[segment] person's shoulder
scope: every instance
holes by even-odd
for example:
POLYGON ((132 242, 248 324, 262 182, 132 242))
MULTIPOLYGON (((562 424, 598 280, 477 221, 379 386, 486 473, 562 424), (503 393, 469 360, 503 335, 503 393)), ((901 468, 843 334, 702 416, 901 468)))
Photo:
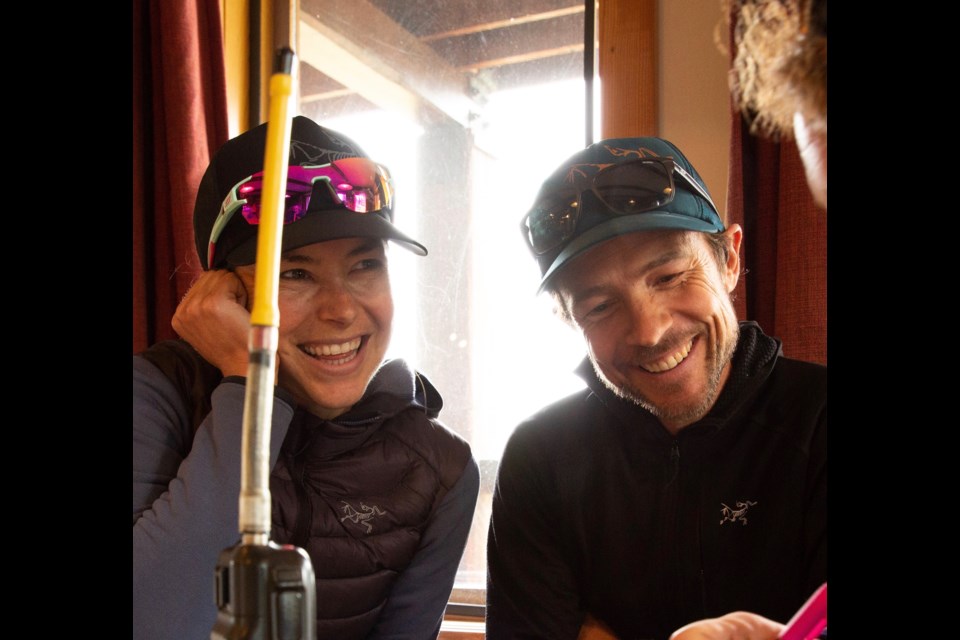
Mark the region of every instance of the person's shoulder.
POLYGON ((151 385, 162 387, 165 395, 175 398, 172 402, 185 408, 190 415, 189 421, 195 431, 211 409, 211 395, 224 379, 220 370, 208 362, 186 341, 178 339, 158 342, 134 357, 135 384, 138 374, 148 379, 151 385))
POLYGON ((827 370, 827 365, 820 363, 783 356, 780 356, 777 361, 777 366, 786 366, 795 368, 799 371, 807 371, 820 374, 825 375, 827 370))
POLYGON ((176 385, 185 386, 195 383, 203 383, 212 389, 223 377, 220 371, 214 366, 206 361, 190 344, 182 339, 163 341, 156 343, 135 356, 135 364, 138 358, 149 362, 176 385))
POLYGON ((511 439, 516 440, 520 439, 537 440, 543 439, 554 440, 584 429, 589 429, 595 421, 589 418, 595 418, 600 406, 590 388, 584 388, 544 406, 518 424, 513 433, 511 439))
POLYGON ((758 398, 773 423, 786 427, 786 425, 819 424, 824 420, 826 413, 828 390, 827 367, 821 364, 783 357, 779 357, 770 375, 759 390, 758 398))
POLYGON ((620 445, 618 438, 617 418, 608 411, 588 387, 548 404, 518 424, 508 438, 499 465, 498 477, 509 483, 519 482, 523 484, 536 475, 548 478, 564 477, 568 480, 591 467, 585 460, 585 453, 593 460, 595 453, 609 451, 620 445))
POLYGON ((134 395, 136 399, 138 389, 156 389, 162 391, 164 395, 177 397, 177 391, 174 382, 161 365, 152 357, 153 351, 146 351, 133 354, 133 374, 134 395))
POLYGON ((445 482, 450 484, 458 478, 473 459, 473 453, 470 444, 466 439, 421 407, 416 407, 416 410, 403 411, 385 420, 379 430, 406 448, 427 460, 435 467, 444 471, 445 482))
POLYGON ((795 383, 802 382, 821 388, 825 393, 826 389, 828 367, 823 364, 780 356, 775 364, 774 369, 774 374, 787 380, 791 380, 795 383))

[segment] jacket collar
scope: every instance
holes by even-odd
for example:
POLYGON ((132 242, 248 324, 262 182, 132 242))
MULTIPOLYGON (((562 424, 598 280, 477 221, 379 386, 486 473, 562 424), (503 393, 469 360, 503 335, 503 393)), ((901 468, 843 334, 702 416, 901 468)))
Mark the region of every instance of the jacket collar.
POLYGON ((443 404, 440 394, 424 375, 414 370, 403 359, 386 360, 371 380, 363 396, 353 408, 333 420, 325 420, 298 408, 291 424, 291 431, 298 434, 284 442, 284 446, 294 453, 309 447, 311 457, 328 458, 357 447, 379 429, 382 423, 409 409, 415 409, 423 412, 430 418, 436 418, 443 404))
MULTIPOLYGON (((765 335, 755 321, 740 321, 737 347, 732 360, 731 373, 711 410, 699 421, 684 428, 681 433, 692 431, 690 427, 711 426, 718 429, 724 425, 754 393, 769 375, 778 357, 782 357, 782 345, 779 339, 765 335)), ((630 424, 641 423, 656 427, 659 432, 667 433, 658 419, 640 406, 614 394, 598 377, 588 356, 578 366, 576 371, 599 401, 623 422, 630 424)))

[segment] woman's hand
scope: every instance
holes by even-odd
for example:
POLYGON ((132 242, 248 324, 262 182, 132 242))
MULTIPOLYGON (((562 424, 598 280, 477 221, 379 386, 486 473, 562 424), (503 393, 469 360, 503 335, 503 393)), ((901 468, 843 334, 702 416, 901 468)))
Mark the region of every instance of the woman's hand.
POLYGON ((225 270, 204 271, 180 302, 172 320, 172 326, 180 336, 194 347, 203 358, 218 368, 225 377, 233 375, 247 376, 249 356, 248 343, 251 318, 248 308, 248 292, 235 273, 225 270))

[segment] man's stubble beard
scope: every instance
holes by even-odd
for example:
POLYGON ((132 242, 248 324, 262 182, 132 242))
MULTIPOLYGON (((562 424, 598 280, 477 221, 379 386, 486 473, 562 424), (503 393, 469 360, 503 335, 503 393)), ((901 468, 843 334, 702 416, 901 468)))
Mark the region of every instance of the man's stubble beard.
POLYGON ((619 387, 606 377, 592 357, 591 362, 596 374, 606 387, 618 397, 634 403, 646 410, 665 423, 685 426, 693 423, 704 417, 714 405, 722 390, 720 382, 727 365, 731 362, 737 346, 739 335, 739 324, 734 320, 733 330, 722 348, 712 360, 706 360, 705 365, 709 367, 705 391, 701 401, 695 404, 676 408, 659 407, 648 399, 638 390, 631 387, 619 387))

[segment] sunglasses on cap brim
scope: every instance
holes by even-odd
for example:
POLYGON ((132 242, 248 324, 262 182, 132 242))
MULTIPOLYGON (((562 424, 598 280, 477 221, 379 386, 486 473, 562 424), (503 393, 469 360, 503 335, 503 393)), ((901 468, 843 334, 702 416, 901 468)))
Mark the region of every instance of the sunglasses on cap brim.
MULTIPOLYGON (((392 222, 393 188, 389 172, 386 168, 366 158, 353 157, 341 159, 322 165, 288 167, 284 203, 283 224, 289 224, 303 218, 309 209, 320 210, 344 209, 356 213, 374 213, 392 222)), ((207 269, 213 269, 216 243, 234 214, 239 210, 244 220, 252 226, 260 223, 263 176, 262 170, 239 182, 231 188, 223 202, 210 234, 207 256, 207 269)))
POLYGON ((589 178, 568 189, 549 192, 539 199, 521 221, 521 229, 529 248, 535 256, 541 256, 557 249, 573 237, 580 218, 583 194, 590 192, 609 210, 603 213, 610 215, 630 215, 655 210, 668 204, 674 199, 676 191, 674 175, 679 175, 685 185, 706 200, 719 216, 718 210, 709 195, 690 174, 669 157, 638 159, 605 167, 589 178))

